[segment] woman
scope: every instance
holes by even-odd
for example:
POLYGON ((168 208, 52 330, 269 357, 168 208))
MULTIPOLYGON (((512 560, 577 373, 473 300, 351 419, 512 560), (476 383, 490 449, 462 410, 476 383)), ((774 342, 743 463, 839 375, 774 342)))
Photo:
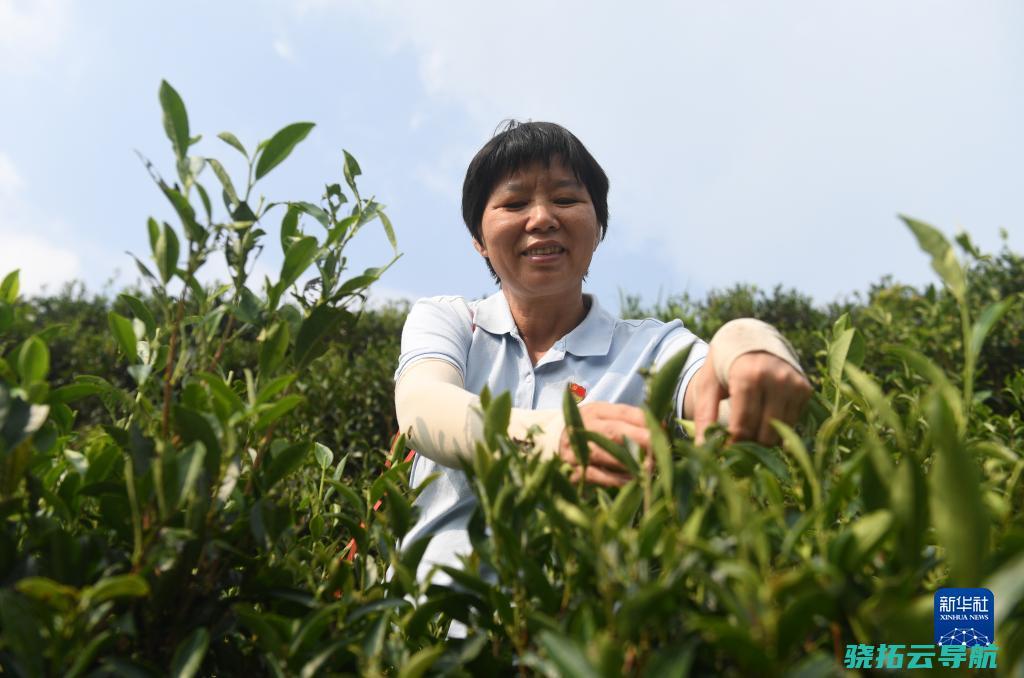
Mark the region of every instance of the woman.
MULTIPOLYGON (((576 136, 554 123, 510 123, 481 149, 469 165, 463 189, 463 216, 475 246, 501 289, 479 302, 451 296, 420 300, 412 307, 403 332, 402 353, 396 376, 396 407, 400 424, 418 453, 410 478, 414 487, 430 474, 440 475, 418 498, 420 517, 404 543, 432 535, 417 576, 425 578, 435 564, 459 566, 461 556, 472 552, 466 528, 476 502, 459 462, 483 438, 478 394, 485 385, 495 394, 510 391, 514 405, 509 434, 520 439, 534 426, 543 432, 535 438, 540 454, 557 455, 580 472, 562 420, 561 403, 566 387, 582 397, 580 412, 585 426, 621 442, 626 436, 645 448, 650 442, 640 405, 645 397, 640 368, 656 368, 685 347, 691 349, 676 392, 676 413, 695 422, 699 442, 707 426, 718 418, 719 402, 727 396, 732 400, 728 428, 732 439, 774 444, 778 439, 770 421, 795 422, 811 392, 787 343, 769 326, 754 320, 733 322, 708 345, 684 328, 681 321, 619 320, 581 290, 593 255, 606 233, 608 178, 576 136)), ((623 485, 631 476, 613 456, 594 447, 586 471, 586 481, 607 486, 623 485)))

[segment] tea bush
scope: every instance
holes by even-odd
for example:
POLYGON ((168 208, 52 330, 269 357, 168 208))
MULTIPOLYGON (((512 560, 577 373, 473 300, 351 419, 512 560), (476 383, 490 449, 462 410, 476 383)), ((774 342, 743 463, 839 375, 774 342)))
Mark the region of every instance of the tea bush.
MULTIPOLYGON (((822 310, 799 292, 738 286, 697 301, 683 294, 649 311, 680 318, 705 337, 734 316, 755 315, 782 327, 811 369, 817 393, 797 429, 780 426, 781 447, 726 443, 720 431, 696 447, 668 417, 682 355, 649 380, 648 417, 655 471, 644 473, 636 451, 582 430, 574 399, 564 401, 574 447, 585 462, 588 441, 602 446, 632 468, 637 478, 619 491, 576 485, 555 461, 543 461, 506 435, 509 394, 483 394, 486 438, 466 468, 480 503, 470 527, 475 551, 446 587, 415 581, 424 542, 395 547, 416 517, 403 440, 393 441, 392 377, 405 309, 363 310, 362 298, 387 265, 353 275, 343 251, 361 228, 376 221, 394 245, 393 231, 381 204, 358 193, 359 164, 345 152, 342 183, 327 184, 321 204, 256 199, 253 188, 310 133, 312 123, 291 124, 250 149, 228 132, 218 136, 246 161, 247 176, 233 179, 216 159, 198 155, 182 99, 164 82, 159 92, 177 180, 169 182, 143 160, 180 222, 178 227, 149 220, 151 256, 136 261, 145 286, 108 301, 73 290, 27 301, 19 297, 17 272, 0 283, 0 665, 13 675, 243 675, 540 673, 547 675, 840 675, 847 643, 931 643, 932 594, 939 586, 987 586, 995 592, 1000 668, 1024 671, 1024 474, 1023 266, 1006 245, 997 257, 980 253, 965 235, 958 238, 962 260, 940 232, 916 220, 906 220, 943 282, 920 291, 885 280, 860 297, 822 310), (252 262, 267 245, 271 223, 285 259, 276 280, 250 281, 252 262), (231 283, 204 287, 196 274, 212 256, 226 256, 231 283), (466 638, 447 637, 453 619, 467 627, 466 638)), ((641 311, 638 300, 626 298, 625 314, 641 311)))

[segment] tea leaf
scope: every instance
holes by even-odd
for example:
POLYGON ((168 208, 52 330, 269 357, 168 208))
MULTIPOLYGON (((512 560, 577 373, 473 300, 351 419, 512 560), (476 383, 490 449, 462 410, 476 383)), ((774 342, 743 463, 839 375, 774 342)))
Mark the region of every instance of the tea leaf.
POLYGON ((437 644, 422 649, 413 654, 409 661, 403 665, 399 673, 399 678, 419 678, 427 672, 444 652, 446 648, 444 644, 437 644))
POLYGON ((221 163, 217 160, 213 158, 206 159, 223 188, 224 192, 228 197, 232 205, 240 203, 239 197, 229 175, 221 163))
POLYGON ((321 305, 314 308, 310 316, 302 322, 295 343, 292 359, 299 369, 303 369, 326 351, 328 343, 342 325, 350 319, 350 314, 339 308, 321 305))
POLYGON ((0 285, 0 302, 8 304, 14 304, 17 300, 19 289, 19 270, 14 270, 6 275, 0 285))
POLYGON ((209 633, 205 627, 199 627, 181 641, 175 650, 170 667, 170 676, 177 678, 191 678, 197 674, 201 667, 209 645, 210 639, 209 633))
POLYGON ((931 263, 932 267, 960 303, 966 303, 966 280, 962 267, 956 258, 954 250, 940 231, 925 223, 900 214, 900 217, 911 230, 917 239, 920 247, 932 257, 931 263))
POLYGON ((1015 297, 1009 297, 984 307, 971 329, 969 352, 971 360, 976 362, 981 353, 982 347, 986 338, 994 325, 1010 310, 1019 299, 1015 297))
POLYGON ((305 139, 316 124, 308 122, 292 123, 281 129, 268 140, 257 162, 254 179, 259 180, 289 156, 298 143, 305 139))
POLYGON ((597 674, 596 669, 590 663, 581 649, 570 639, 562 635, 549 631, 541 631, 538 640, 562 676, 578 678, 588 678, 597 674))
POLYGON ((82 595, 83 600, 96 604, 115 598, 126 597, 141 597, 148 596, 150 592, 149 586, 145 579, 139 575, 129 574, 112 576, 102 579, 94 585, 83 590, 82 595))
POLYGON ((343 172, 346 182, 355 195, 358 201, 359 196, 355 181, 355 177, 361 175, 361 170, 357 161, 347 150, 343 150, 344 161, 343 168, 343 172))
POLYGON ((284 322, 277 322, 268 330, 264 330, 261 336, 261 344, 259 356, 259 365, 261 373, 268 375, 274 373, 283 362, 290 343, 290 334, 289 325, 284 322))
POLYGON ((185 159, 191 141, 189 130, 189 124, 185 106, 179 94, 168 82, 162 80, 159 91, 160 104, 163 110, 163 124, 166 135, 171 142, 176 156, 180 159, 185 159))
POLYGON ((680 385, 680 376, 692 349, 692 345, 681 350, 664 362, 660 369, 651 378, 648 385, 648 407, 658 421, 666 421, 672 414, 676 394, 680 385))
POLYGON ((217 137, 240 152, 247 160, 249 157, 247 151, 234 134, 225 131, 217 134, 217 137))
POLYGON ((24 384, 29 384, 43 380, 50 371, 50 353, 45 343, 34 335, 25 340, 18 351, 16 368, 19 376, 24 384))

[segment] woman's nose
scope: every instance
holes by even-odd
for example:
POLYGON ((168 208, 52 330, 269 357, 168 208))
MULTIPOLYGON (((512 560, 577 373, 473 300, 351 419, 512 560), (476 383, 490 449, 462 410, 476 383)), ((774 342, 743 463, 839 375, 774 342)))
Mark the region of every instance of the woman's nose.
POLYGON ((559 224, 550 206, 539 202, 532 207, 527 225, 527 230, 546 230, 558 228, 559 224))

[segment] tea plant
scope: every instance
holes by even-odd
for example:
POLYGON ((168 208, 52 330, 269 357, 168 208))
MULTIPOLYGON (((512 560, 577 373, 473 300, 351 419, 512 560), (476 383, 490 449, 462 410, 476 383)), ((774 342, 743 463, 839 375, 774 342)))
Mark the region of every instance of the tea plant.
POLYGON ((142 159, 179 224, 148 220, 151 254, 135 259, 145 287, 113 300, 20 299, 16 271, 0 282, 0 670, 17 675, 476 675, 837 675, 848 643, 931 643, 932 593, 940 586, 986 586, 995 591, 1000 668, 1024 671, 1024 446, 1024 375, 1019 335, 1024 325, 1024 261, 1005 246, 999 257, 982 254, 965 235, 957 238, 963 261, 939 230, 905 219, 944 284, 922 290, 884 282, 865 301, 818 309, 798 292, 737 287, 699 303, 685 296, 670 299, 660 312, 683 317, 705 336, 736 314, 761 315, 794 336, 817 390, 799 427, 779 427, 783 445, 728 444, 721 431, 695 446, 668 414, 683 354, 649 379, 650 473, 640 450, 583 430, 573 398, 564 403, 574 448, 584 464, 592 443, 622 459, 636 478, 618 491, 571 483, 566 469, 507 437, 509 394, 483 394, 486 438, 466 468, 480 504, 469 526, 474 552, 443 586, 415 580, 425 541, 397 546, 417 516, 402 437, 386 445, 395 425, 389 398, 403 312, 363 313, 364 294, 391 263, 352 274, 344 249, 363 227, 377 222, 394 246, 394 232, 381 204, 357 191, 358 163, 344 152, 341 182, 326 185, 321 202, 264 200, 255 189, 313 129, 312 123, 291 124, 250 149, 228 132, 218 135, 246 167, 236 178, 215 158, 200 156, 181 97, 165 82, 159 92, 176 177, 168 182, 150 161, 142 159), (266 246, 280 247, 284 260, 275 279, 253 280, 253 264, 266 246), (199 282, 204 265, 223 255, 231 281, 211 286, 199 282), (467 627, 465 639, 448 635, 453 620, 467 627))
MULTIPOLYGON (((254 192, 259 181, 283 162, 314 126, 295 122, 250 149, 227 131, 217 136, 244 160, 246 175, 233 179, 216 158, 192 154, 196 144, 182 99, 166 81, 159 89, 164 128, 173 150, 175 180, 169 181, 144 157, 144 165, 179 219, 178 227, 148 219, 151 256, 134 260, 149 290, 143 295, 121 294, 118 310, 107 313, 109 337, 118 348, 127 381, 86 374, 53 389, 48 382, 52 343, 62 330, 52 326, 9 347, 0 363, 0 512, 5 519, 0 530, 0 665, 19 675, 105 673, 214 673, 313 672, 328 659, 355 667, 369 661, 360 641, 378 622, 382 583, 372 560, 343 558, 350 531, 364 552, 372 550, 367 535, 382 528, 369 506, 382 494, 401 493, 403 466, 394 467, 383 490, 367 493, 346 483, 346 461, 320 442, 323 431, 280 425, 304 402, 300 380, 333 343, 353 332, 365 293, 390 264, 351 274, 344 248, 364 226, 378 221, 393 246, 394 232, 381 204, 357 191, 358 163, 346 152, 343 159, 344 184, 327 184, 320 205, 302 201, 268 202, 254 192), (276 280, 250 281, 253 262, 266 245, 270 220, 279 220, 283 262, 276 280), (210 289, 199 281, 200 270, 214 256, 224 256, 232 281, 210 289), (75 402, 97 398, 105 413, 99 426, 75 427, 75 402), (225 357, 238 341, 256 344, 248 361, 226 368, 225 357), (351 643, 334 634, 325 646, 328 628, 344 627, 351 643), (212 173, 219 188, 213 193, 202 181, 212 173)), ((0 333, 15 325, 27 306, 18 302, 18 272, 6 276, 0 294, 0 333)))
POLYGON ((725 675, 840 674, 846 643, 931 643, 933 590, 941 586, 987 586, 995 592, 1001 667, 1020 667, 1024 653, 1024 541, 1021 452, 974 415, 973 378, 984 340, 1000 317, 1020 301, 1019 296, 999 300, 975 313, 967 304, 965 271, 940 233, 924 223, 906 220, 959 304, 964 350, 958 384, 926 356, 901 345, 883 348, 894 365, 886 389, 863 369, 864 341, 843 315, 830 332, 817 397, 800 432, 779 424, 781 450, 745 443, 728 445, 720 434, 701 447, 659 424, 671 410, 670 398, 684 355, 651 380, 647 410, 656 473, 646 474, 629 449, 580 429, 575 401, 567 396, 564 409, 578 457, 585 464, 588 442, 600 445, 628 465, 637 478, 616 491, 571 485, 553 462, 543 462, 503 436, 511 403, 507 394, 490 400, 485 413, 490 438, 467 469, 481 506, 470 526, 475 551, 462 569, 444 568, 454 583, 434 589, 426 604, 467 625, 471 634, 463 644, 483 656, 477 668, 538 671, 548 675, 725 675))

